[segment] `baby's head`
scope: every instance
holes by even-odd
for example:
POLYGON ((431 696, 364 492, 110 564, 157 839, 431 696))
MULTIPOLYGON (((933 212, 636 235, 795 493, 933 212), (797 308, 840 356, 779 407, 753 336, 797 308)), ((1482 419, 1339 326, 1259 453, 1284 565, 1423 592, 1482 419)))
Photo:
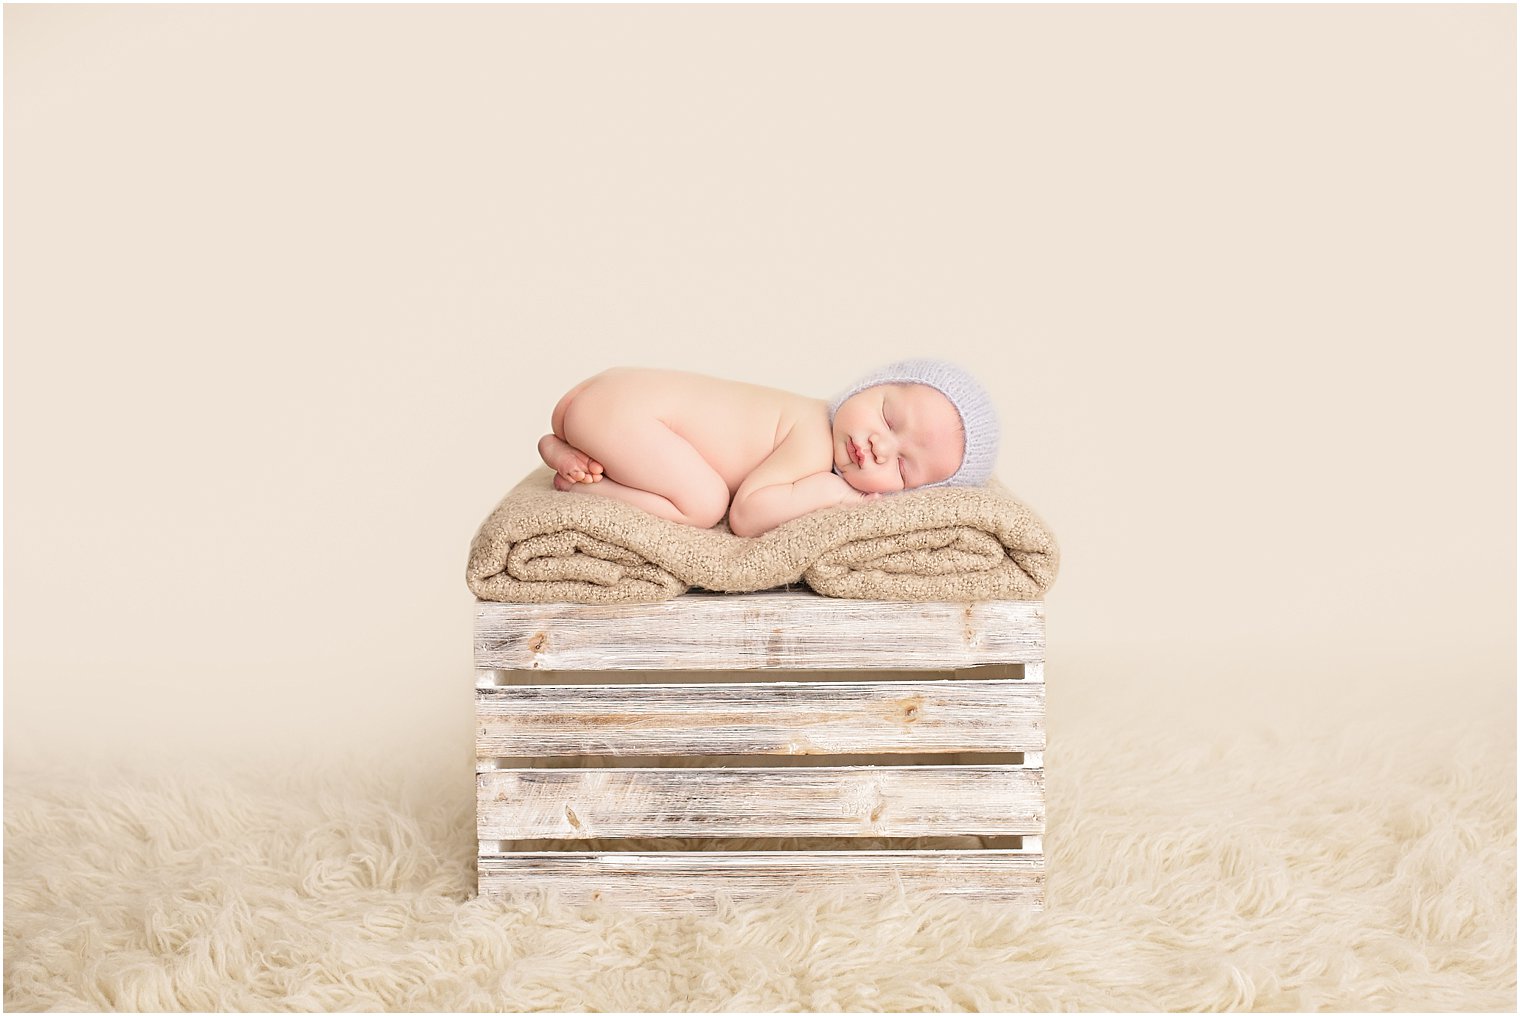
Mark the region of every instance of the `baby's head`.
POLYGON ((998 449, 999 423, 990 397, 967 371, 945 360, 913 359, 889 364, 859 380, 829 403, 829 411, 834 440, 835 472, 856 489, 867 492, 888 492, 927 487, 981 485, 990 477, 998 449))

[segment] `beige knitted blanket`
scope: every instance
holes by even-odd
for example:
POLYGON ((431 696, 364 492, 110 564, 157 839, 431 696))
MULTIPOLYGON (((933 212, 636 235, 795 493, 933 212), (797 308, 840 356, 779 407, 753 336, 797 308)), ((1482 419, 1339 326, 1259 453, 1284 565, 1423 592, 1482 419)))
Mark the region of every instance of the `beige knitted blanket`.
POLYGON ((904 492, 872 502, 818 510, 751 539, 732 535, 725 519, 705 530, 663 519, 614 498, 553 489, 553 471, 546 466, 533 470, 501 500, 472 540, 466 578, 469 587, 480 599, 513 602, 647 602, 673 598, 693 587, 726 592, 747 592, 804 582, 819 594, 841 598, 942 601, 1041 599, 1056 576, 1060 551, 1046 526, 994 478, 986 487, 953 487, 904 492))

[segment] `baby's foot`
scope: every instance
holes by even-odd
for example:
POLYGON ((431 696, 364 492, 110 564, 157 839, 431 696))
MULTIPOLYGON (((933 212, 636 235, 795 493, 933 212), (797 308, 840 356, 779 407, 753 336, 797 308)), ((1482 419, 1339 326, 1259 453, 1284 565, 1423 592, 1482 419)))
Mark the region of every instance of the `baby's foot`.
POLYGON ((571 483, 589 483, 599 481, 603 473, 602 465, 551 433, 540 440, 539 447, 540 453, 545 463, 556 470, 556 488, 563 489, 557 481, 561 478, 571 483))

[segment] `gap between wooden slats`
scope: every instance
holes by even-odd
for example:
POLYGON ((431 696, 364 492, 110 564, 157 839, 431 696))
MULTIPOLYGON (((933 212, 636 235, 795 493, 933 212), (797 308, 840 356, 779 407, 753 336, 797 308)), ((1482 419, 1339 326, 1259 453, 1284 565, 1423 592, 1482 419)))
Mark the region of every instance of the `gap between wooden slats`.
POLYGON ((585 686, 566 688, 537 685, 481 688, 477 692, 477 758, 603 754, 623 755, 844 754, 885 752, 1040 751, 1044 746, 1044 686, 1009 680, 973 682, 941 681, 884 684, 876 682, 693 685, 585 686))
POLYGON ((1010 766, 863 766, 715 769, 503 769, 477 773, 477 826, 479 839, 699 836, 717 837, 995 835, 1041 835, 1044 829, 1044 770, 1010 766))
POLYGON ((677 768, 683 769, 720 768, 841 767, 988 765, 1043 768, 1043 752, 949 752, 935 753, 902 751, 889 753, 790 756, 769 754, 719 755, 614 755, 605 753, 477 758, 476 773, 505 769, 677 768))
POLYGON ((941 680, 971 681, 1014 680, 1029 683, 1044 683, 1044 661, 1028 661, 1021 663, 992 664, 952 669, 941 667, 917 669, 878 668, 849 670, 781 668, 757 670, 671 669, 524 669, 480 667, 476 669, 476 688, 511 686, 626 685, 688 687, 701 685, 741 683, 770 684, 842 682, 861 683, 864 675, 869 675, 868 683, 941 680))
POLYGON ((670 851, 705 852, 795 853, 801 851, 812 853, 878 851, 992 851, 1037 854, 1042 850, 1042 836, 987 836, 964 835, 958 836, 882 837, 683 837, 595 838, 576 840, 535 839, 508 840, 488 839, 477 840, 479 856, 553 852, 576 852, 585 853, 670 851))

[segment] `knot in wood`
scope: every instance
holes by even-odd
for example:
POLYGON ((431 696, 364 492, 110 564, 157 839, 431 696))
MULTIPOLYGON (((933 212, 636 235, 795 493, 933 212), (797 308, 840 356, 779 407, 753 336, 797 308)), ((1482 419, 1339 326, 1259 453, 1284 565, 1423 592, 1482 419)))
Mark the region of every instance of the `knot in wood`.
POLYGON ((911 723, 920 718, 923 699, 920 695, 899 700, 902 722, 911 723))
POLYGON ((530 638, 529 645, 529 649, 534 653, 542 653, 548 646, 549 638, 547 632, 537 632, 530 638))

